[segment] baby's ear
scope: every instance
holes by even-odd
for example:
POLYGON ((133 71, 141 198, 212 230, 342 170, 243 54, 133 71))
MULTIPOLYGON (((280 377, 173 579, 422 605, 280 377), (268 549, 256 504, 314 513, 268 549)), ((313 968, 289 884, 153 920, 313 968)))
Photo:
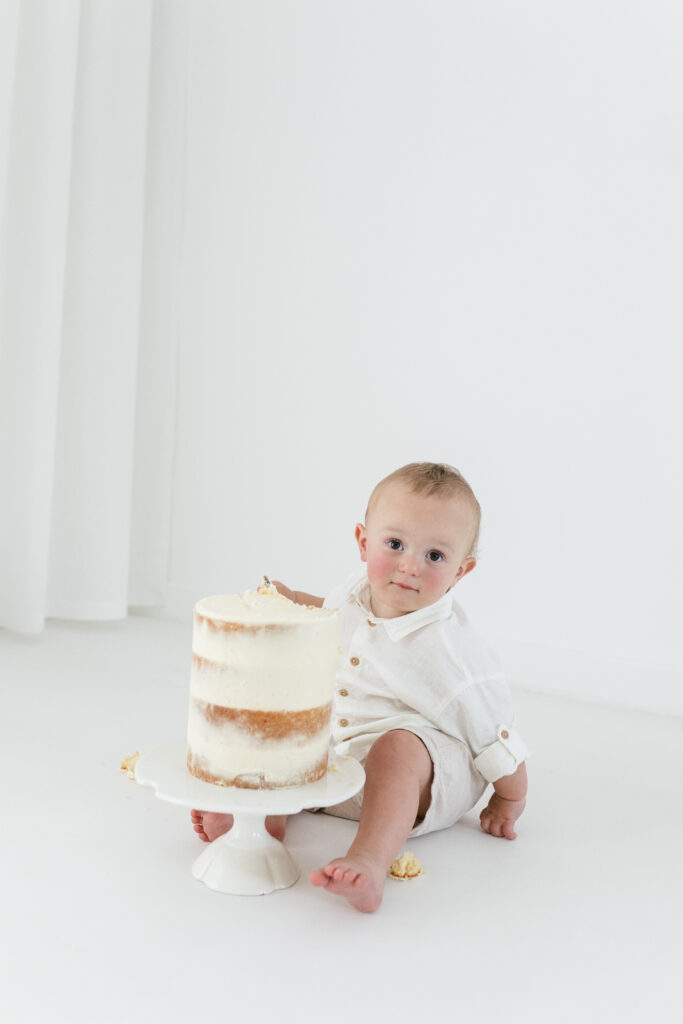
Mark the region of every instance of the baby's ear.
POLYGON ((467 557, 461 564, 449 590, 460 580, 466 575, 474 569, 477 563, 475 558, 471 557, 467 557))
POLYGON ((476 567, 477 562, 475 558, 470 556, 464 560, 464 561, 461 565, 459 578, 462 578, 470 572, 476 567))
POLYGON ((359 549, 361 560, 366 563, 367 559, 367 532, 365 526, 360 523, 356 525, 355 532, 355 536, 359 549))

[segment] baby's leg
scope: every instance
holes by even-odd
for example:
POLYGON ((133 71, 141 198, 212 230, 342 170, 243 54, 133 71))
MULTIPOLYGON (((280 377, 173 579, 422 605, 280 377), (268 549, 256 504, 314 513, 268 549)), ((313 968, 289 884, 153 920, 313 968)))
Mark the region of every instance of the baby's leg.
POLYGON ((365 764, 366 780, 358 832, 346 856, 332 861, 321 869, 312 872, 309 877, 313 885, 325 888, 328 892, 345 896, 354 907, 365 912, 375 911, 381 902, 388 869, 399 853, 417 818, 424 817, 430 805, 433 770, 431 758, 422 741, 414 734, 405 730, 392 730, 379 738, 372 747, 365 764))
MULTIPOLYGON (((210 842, 229 831, 232 827, 234 820, 232 814, 222 814, 192 810, 191 817, 195 831, 203 841, 210 842)), ((267 831, 276 839, 284 840, 287 816, 283 815, 268 815, 265 822, 267 831)))

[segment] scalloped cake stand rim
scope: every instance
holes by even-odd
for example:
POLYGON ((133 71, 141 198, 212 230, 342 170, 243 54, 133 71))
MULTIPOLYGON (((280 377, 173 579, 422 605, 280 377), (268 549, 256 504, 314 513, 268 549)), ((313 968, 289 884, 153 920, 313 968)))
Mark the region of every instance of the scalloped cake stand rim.
POLYGON ((251 790, 219 786, 197 779, 187 771, 184 740, 172 740, 161 745, 147 755, 142 755, 135 768, 136 779, 142 785, 151 787, 159 799, 175 804, 217 813, 233 813, 235 821, 231 830, 208 845, 194 863, 192 869, 193 876, 213 890, 236 895, 261 895, 292 885, 301 876, 298 867, 284 844, 270 836, 264 827, 267 814, 293 814, 310 807, 325 807, 344 801, 363 787, 365 777, 364 770, 354 758, 331 754, 328 770, 321 780, 301 786, 277 790, 251 790))

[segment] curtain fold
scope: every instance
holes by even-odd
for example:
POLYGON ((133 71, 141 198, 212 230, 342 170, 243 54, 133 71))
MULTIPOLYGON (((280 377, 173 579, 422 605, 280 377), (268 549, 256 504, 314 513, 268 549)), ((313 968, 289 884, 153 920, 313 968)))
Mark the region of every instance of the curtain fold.
POLYGON ((170 477, 172 467, 176 332, 184 151, 184 0, 156 5, 149 0, 63 0, 56 5, 24 0, 8 7, 2 17, 14 41, 10 75, 5 75, 0 143, 2 240, 0 279, 0 626, 27 632, 40 631, 46 617, 105 619, 125 617, 129 603, 157 603, 163 596, 168 545, 170 477))

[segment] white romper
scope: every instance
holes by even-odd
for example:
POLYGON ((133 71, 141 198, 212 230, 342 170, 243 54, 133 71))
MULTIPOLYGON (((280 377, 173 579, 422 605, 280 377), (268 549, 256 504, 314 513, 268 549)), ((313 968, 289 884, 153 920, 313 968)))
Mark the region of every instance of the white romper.
MULTIPOLYGON (((515 730, 511 697, 497 657, 487 642, 474 631, 450 592, 430 606, 391 619, 378 618, 371 613, 368 577, 363 575, 330 592, 323 605, 340 610, 341 648, 332 725, 332 742, 337 755, 351 755, 363 764, 376 738, 393 729, 404 729, 418 735, 430 754, 434 771, 430 807, 424 819, 417 822, 410 835, 416 836, 451 826, 477 803, 489 783, 514 772, 530 753, 515 730)), ((358 821, 363 791, 350 799, 327 809, 328 813, 358 821)))

